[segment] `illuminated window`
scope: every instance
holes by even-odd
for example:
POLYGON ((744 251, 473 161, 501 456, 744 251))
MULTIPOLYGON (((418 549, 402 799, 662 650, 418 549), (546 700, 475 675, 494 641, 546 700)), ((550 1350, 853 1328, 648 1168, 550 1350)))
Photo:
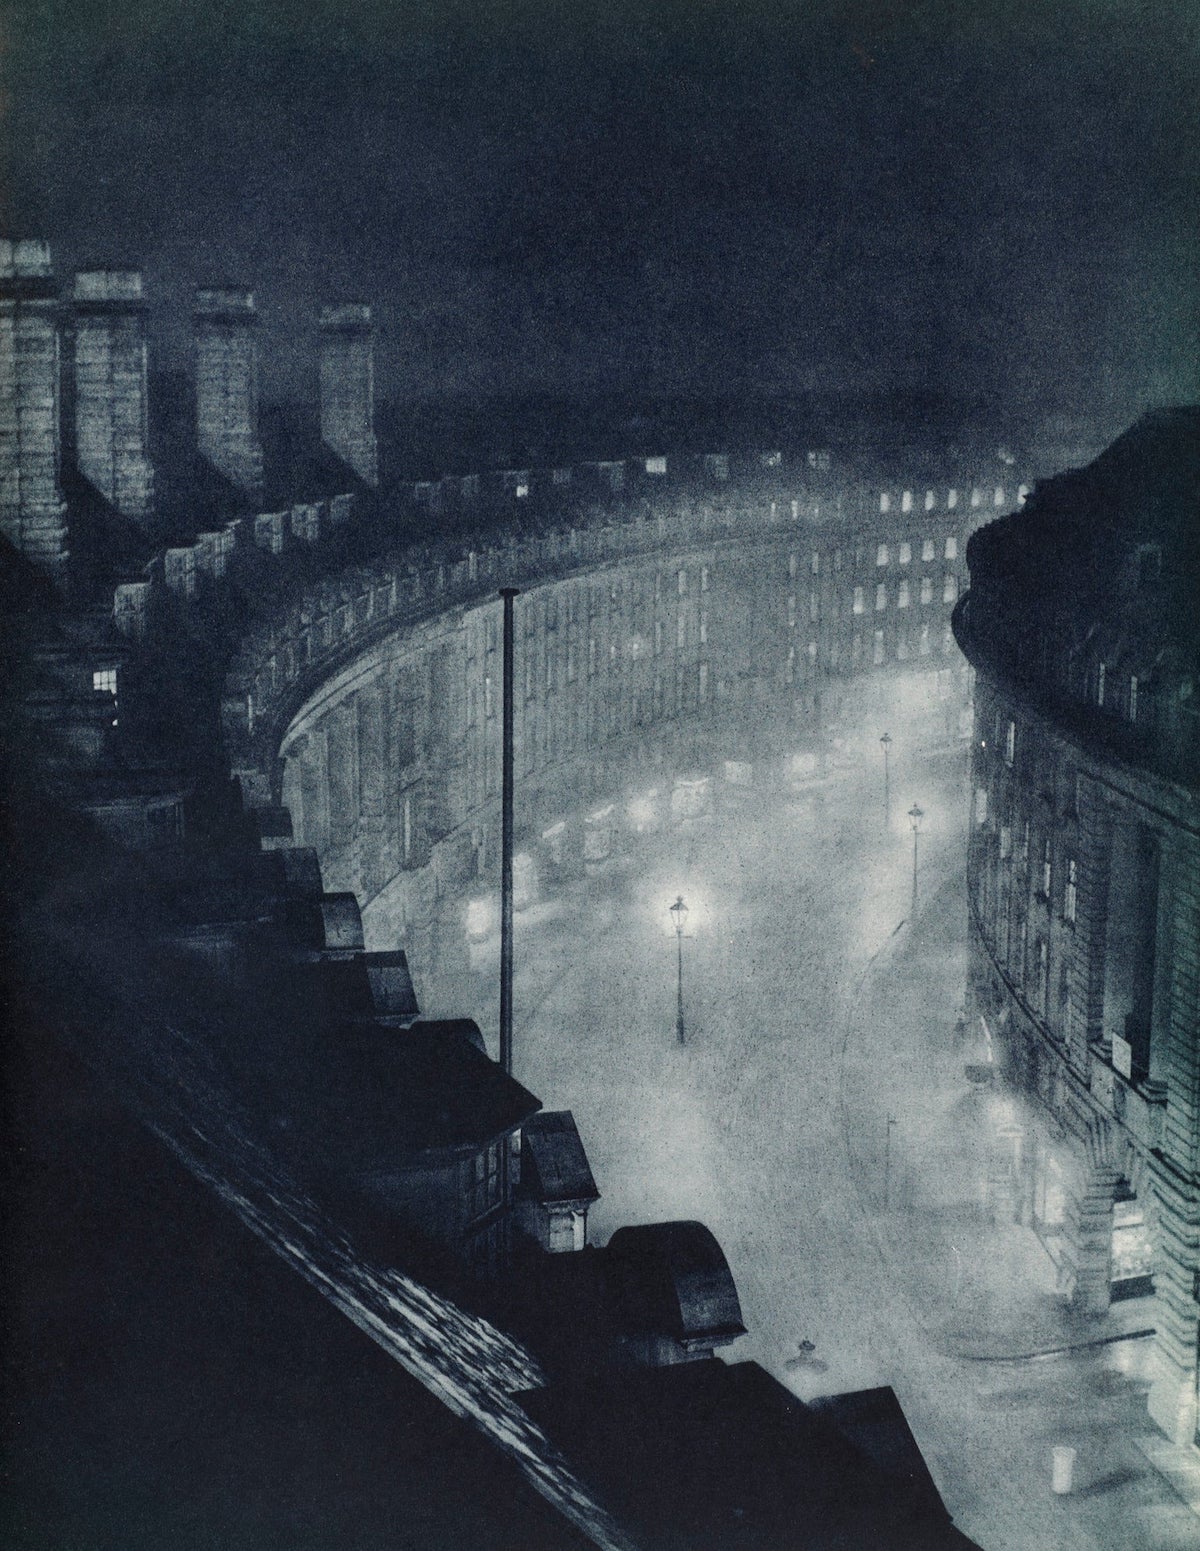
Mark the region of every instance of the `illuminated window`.
POLYGON ((117 695, 117 668, 106 668, 93 671, 92 678, 92 685, 93 691, 117 695))
POLYGON ((943 591, 943 603, 951 603, 955 601, 957 597, 957 578, 951 573, 947 573, 944 578, 943 591))
POLYGON ((865 609, 864 587, 860 586, 856 586, 853 593, 852 612, 857 615, 863 614, 865 609))
POLYGON ((809 619, 814 622, 818 620, 819 616, 819 594, 815 591, 811 591, 809 599, 809 619))
POLYGON ((1131 675, 1129 685, 1128 713, 1130 722, 1137 722, 1138 684, 1138 677, 1131 675))
POLYGON ((810 639, 807 648, 808 659, 810 663, 815 664, 817 660, 818 650, 818 642, 814 639, 810 639))
POLYGON ((708 591, 710 583, 710 574, 709 567, 706 565, 701 567, 701 591, 708 591))
POLYGON ((1005 492, 1003 487, 996 487, 994 492, 993 501, 994 506, 998 508, 1002 507, 1005 503, 1005 492))
POLYGON ((1048 898, 1050 897, 1052 882, 1052 842, 1048 836, 1044 842, 1043 849, 1041 893, 1048 898))
POLYGON ((929 655, 931 650, 930 633, 930 629, 927 622, 921 626, 919 650, 921 655, 929 655))
POLYGON ((873 662, 876 666, 882 664, 884 660, 884 634, 882 630, 878 630, 874 632, 873 644, 873 662))
POLYGON ((1005 750, 1004 757, 1006 765, 1011 768, 1014 762, 1016 729, 1014 720, 1008 720, 1005 735, 1005 750))
POLYGON ((1071 923, 1075 923, 1077 912, 1078 870, 1077 862, 1073 859, 1067 859, 1067 874, 1064 895, 1064 918, 1071 923))
POLYGON ((708 638, 708 615, 706 610, 701 612, 699 623, 699 637, 701 644, 707 644, 708 638))
POLYGON ((1011 827, 1006 824, 1000 827, 999 836, 999 855, 1001 860, 1006 860, 1010 858, 1012 853, 1012 834, 1011 827))
POLYGON ((920 589, 920 602, 923 604, 929 604, 932 599, 932 579, 927 576, 921 578, 920 589))
POLYGON ((933 538, 925 538, 922 542, 922 560, 926 562, 934 560, 935 556, 935 544, 933 538))
POLYGON ((788 599, 788 623, 790 629, 795 627, 797 620, 797 602, 795 594, 791 594, 788 599))
POLYGON ((811 574, 815 576, 819 574, 820 566, 820 557, 819 552, 813 552, 811 556, 810 567, 811 574))
POLYGON ((906 513, 911 512, 913 507, 913 496, 911 491, 906 489, 902 492, 901 505, 901 512, 906 513))
POLYGON ((911 543, 905 541, 900 544, 899 549, 899 564, 906 565, 910 563, 912 556, 912 550, 911 543))
POLYGON ((897 599, 897 608, 906 608, 909 606, 910 596, 909 584, 907 580, 903 580, 899 583, 897 599))
POLYGON ((681 596, 685 594, 687 590, 687 573, 685 569, 680 569, 677 573, 677 593, 681 596))
POLYGON ((880 504, 879 509, 881 514, 887 514, 890 509, 890 497, 888 492, 881 492, 880 497, 880 504))
POLYGON ((977 488, 972 488, 970 499, 970 504, 972 508, 979 508, 982 503, 982 492, 977 488))
POLYGON ((880 567, 888 565, 889 560, 889 553, 887 544, 880 544, 877 549, 876 565, 880 567))
POLYGON ((876 586, 875 599, 875 610, 880 611, 885 610, 887 603, 887 590, 885 584, 880 584, 876 586))
POLYGON ((795 672, 795 650, 794 646, 788 649, 786 665, 786 681, 789 685, 794 682, 795 672))
POLYGON ((788 574, 790 578, 794 578, 797 574, 797 556, 794 554, 790 554, 788 564, 788 574))
POLYGON ((927 512, 933 510, 935 506, 935 493, 931 490, 927 490, 925 495, 924 508, 927 512))
POLYGON ((948 560, 954 560, 957 556, 957 539, 955 535, 948 535, 945 541, 944 552, 944 558, 948 560))
POLYGON ((947 507, 950 509, 956 509, 958 502, 958 490, 952 487, 948 492, 947 499, 947 507))
POLYGON ((652 457, 645 460, 645 470, 648 475, 665 475, 667 471, 667 462, 665 457, 652 457))
POLYGON ((515 485, 515 498, 522 499, 528 497, 529 493, 529 484, 522 482, 515 485))

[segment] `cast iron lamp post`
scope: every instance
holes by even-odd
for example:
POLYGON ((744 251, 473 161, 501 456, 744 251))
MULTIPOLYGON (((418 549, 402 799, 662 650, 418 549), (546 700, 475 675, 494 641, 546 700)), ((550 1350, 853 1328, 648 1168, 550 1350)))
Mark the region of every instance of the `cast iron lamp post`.
POLYGON ((682 944, 688 909, 681 894, 669 909, 677 939, 677 1006, 676 1029, 679 1044, 685 1044, 682 987, 682 944))
POLYGON ((913 870, 911 920, 915 921, 918 899, 918 838, 921 821, 924 816, 924 812, 916 803, 908 810, 913 836, 913 870))
POLYGON ((885 827, 890 826, 890 786, 889 753, 892 740, 889 733, 885 731, 879 741, 883 752, 884 770, 885 820, 885 827))

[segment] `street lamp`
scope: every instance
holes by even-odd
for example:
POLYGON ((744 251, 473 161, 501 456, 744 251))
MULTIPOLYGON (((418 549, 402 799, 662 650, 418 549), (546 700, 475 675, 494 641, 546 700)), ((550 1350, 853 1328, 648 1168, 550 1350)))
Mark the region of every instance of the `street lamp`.
POLYGON ((915 921, 918 898, 918 838, 921 821, 924 816, 924 812, 916 803, 908 810, 913 836, 913 870, 911 918, 915 921))
POLYGON ((885 814, 885 827, 890 826, 890 786, 889 753, 892 740, 889 733, 885 731, 879 741, 882 749, 884 762, 885 814))
POLYGON ((677 1007, 676 1030, 679 1044, 685 1043, 682 990, 682 945, 684 929, 688 913, 688 909, 681 894, 669 909, 677 939, 677 1007))

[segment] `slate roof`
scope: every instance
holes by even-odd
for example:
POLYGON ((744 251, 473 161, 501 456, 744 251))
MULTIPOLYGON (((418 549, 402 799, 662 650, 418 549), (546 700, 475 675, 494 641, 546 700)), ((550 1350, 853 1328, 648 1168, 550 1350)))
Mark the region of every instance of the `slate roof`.
POLYGON ((327 1149, 337 1149, 348 1166, 379 1172, 426 1153, 475 1149, 524 1123, 540 1106, 540 1101, 483 1052, 480 1032, 472 1020, 420 1021, 403 1028, 351 1022, 329 1030, 323 1047, 328 1060, 309 1074, 306 1108, 327 1149))
POLYGON ((878 1462, 840 1430, 833 1417, 809 1408, 754 1363, 727 1364, 715 1359, 660 1368, 612 1370, 580 1386, 555 1385, 521 1396, 521 1403, 588 1486, 600 1493, 622 1526, 645 1551, 772 1551, 801 1546, 807 1551, 968 1551, 975 1545, 954 1527, 926 1471, 906 1477, 878 1462))
POLYGON ((559 1202, 594 1201, 600 1197, 571 1111, 540 1112, 527 1121, 523 1129, 521 1169, 521 1195, 544 1204, 559 1202))

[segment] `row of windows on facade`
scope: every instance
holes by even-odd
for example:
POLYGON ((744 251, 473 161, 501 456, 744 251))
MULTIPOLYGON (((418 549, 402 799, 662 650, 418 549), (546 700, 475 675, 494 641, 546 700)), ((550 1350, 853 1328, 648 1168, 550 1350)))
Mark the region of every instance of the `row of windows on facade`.
MULTIPOLYGON (((904 514, 914 510, 915 499, 913 490, 905 490, 901 493, 899 510, 904 514)), ((979 509, 985 505, 987 493, 978 487, 970 491, 969 504, 972 509, 979 509)), ((998 486, 992 490, 992 505, 996 508, 1002 508, 1006 503, 1006 493, 1004 487, 998 486)), ((888 514, 892 508, 891 492, 881 492, 879 508, 881 514, 888 514)), ((948 509, 956 509, 959 504, 959 491, 952 487, 947 494, 946 504, 948 509)), ((925 512, 936 508, 936 496, 934 491, 926 490, 923 503, 925 512)), ((1022 505, 1029 493, 1028 485, 1022 484, 1018 487, 1016 499, 1022 505)))
MULTIPOLYGON (((560 621, 560 595, 563 600, 562 621, 569 628, 580 619, 580 598, 585 606, 584 612, 589 621, 603 613, 605 591, 610 605, 621 605, 626 591, 631 609, 635 610, 649 599, 649 588, 644 594, 640 576, 635 575, 628 579, 614 577, 605 588, 599 586, 555 588, 548 589, 543 596, 532 595, 517 606, 523 618, 523 633, 528 639, 542 631, 557 631, 560 621)), ((485 652, 493 653, 499 650, 499 620, 497 612, 490 612, 483 621, 485 652)), ((688 568, 679 568, 675 578, 675 593, 681 597, 687 595, 691 583, 688 568)), ((660 571, 655 573, 653 584, 653 602, 658 603, 662 601, 664 574, 660 571)), ((710 567, 700 566, 698 578, 701 593, 709 591, 711 579, 710 567)), ((468 641, 468 655, 475 655, 475 642, 473 638, 468 641)))
MULTIPOLYGON (((526 776, 565 754, 646 723, 708 705, 711 692, 710 664, 677 664, 673 680, 673 696, 668 695, 668 680, 658 672, 645 690, 634 690, 626 697, 589 703, 575 701, 555 711, 544 708, 516 729, 517 761, 519 770, 526 776)), ((476 804, 499 789, 500 752, 495 740, 471 740, 468 753, 472 799, 476 804)))
MULTIPOLYGON (((609 641, 606 653, 595 636, 588 637, 587 646, 587 677, 598 676, 603 662, 610 673, 617 671, 618 662, 637 662, 642 654, 642 640, 636 635, 629 638, 622 653, 615 641, 609 641)), ((540 688, 547 695, 555 691, 557 682, 556 664, 559 660, 550 649, 526 655, 524 662, 524 697, 527 702, 536 699, 540 688)), ((495 717, 497 704, 496 677, 492 671, 485 671, 482 677, 482 693, 485 718, 495 717)), ((578 680, 578 646, 574 638, 567 638, 563 665, 563 680, 570 685, 578 680)), ((471 726, 476 720, 476 678, 473 659, 469 659, 467 667, 467 721, 471 726)), ((688 644, 688 620, 681 614, 676 621, 676 649, 686 651, 688 644)), ((653 633, 653 656, 661 657, 664 651, 665 633, 662 620, 656 620, 653 633)), ((697 639, 700 646, 708 644, 709 628, 707 612, 702 612, 698 621, 697 639)))
MULTIPOLYGON (((922 625, 915 641, 915 655, 930 656, 936 645, 944 654, 955 650, 953 631, 949 626, 944 627, 939 640, 934 637, 928 623, 922 625)), ((871 640, 871 657, 873 665, 880 666, 888 661, 888 642, 884 630, 875 630, 871 640)), ((902 629, 897 632, 894 643, 894 659, 906 662, 914 653, 914 644, 907 631, 902 629)), ((846 666, 847 658, 841 642, 833 641, 828 646, 828 667, 835 672, 846 666)), ((857 669, 862 665, 866 651, 864 636, 856 634, 852 640, 848 656, 850 664, 857 669)), ((797 659, 796 647, 789 647, 786 662, 786 677, 789 684, 794 681, 797 659)), ((820 653, 818 640, 810 639, 807 645, 807 658, 810 665, 817 665, 820 653)))
MULTIPOLYGON (((1015 832, 1011 820, 1000 823, 997 834, 997 855, 1001 862, 1013 861, 1026 866, 1030 861, 1031 828, 1029 819, 1022 819, 1015 832)), ((1079 872, 1077 858, 1067 855, 1060 859, 1062 886, 1062 914, 1065 921, 1073 925, 1077 919, 1079 872)), ((1054 898, 1055 869, 1052 838, 1048 835, 1042 839, 1038 896, 1050 903, 1054 898)), ((978 787, 975 794, 975 821, 977 826, 984 827, 988 824, 989 802, 987 787, 978 787)))
MULTIPOLYGON (((943 578, 941 590, 941 602, 954 604, 958 596, 958 578, 952 573, 947 573, 943 578)), ((860 585, 853 589, 851 600, 851 613, 860 615, 866 612, 866 589, 860 585)), ((912 590, 908 581, 901 581, 898 585, 896 595, 896 607, 901 609, 909 607, 912 600, 912 590)), ((927 605, 933 601, 934 585, 933 578, 923 577, 920 582, 918 595, 920 604, 927 605)), ((888 606, 888 590, 885 584, 877 584, 874 595, 874 612, 883 612, 888 606)))
MULTIPOLYGON (((903 541, 894 547, 885 542, 878 543, 875 550, 875 567, 885 567, 891 564, 907 565, 913 561, 914 545, 912 541, 903 541)), ((920 558, 923 563, 933 562, 937 557, 937 540, 926 536, 920 543, 920 558)), ((958 555, 958 540, 956 534, 946 535, 942 547, 942 559, 955 560, 958 555)), ((835 547, 830 558, 832 571, 842 572, 848 552, 835 547)), ((821 574, 822 558, 820 551, 812 551, 809 561, 809 572, 815 576, 821 574)), ((867 547, 859 545, 853 550, 853 566, 860 569, 866 562, 867 547)), ((789 576, 796 577, 799 569, 799 556, 793 552, 788 559, 789 576)))

